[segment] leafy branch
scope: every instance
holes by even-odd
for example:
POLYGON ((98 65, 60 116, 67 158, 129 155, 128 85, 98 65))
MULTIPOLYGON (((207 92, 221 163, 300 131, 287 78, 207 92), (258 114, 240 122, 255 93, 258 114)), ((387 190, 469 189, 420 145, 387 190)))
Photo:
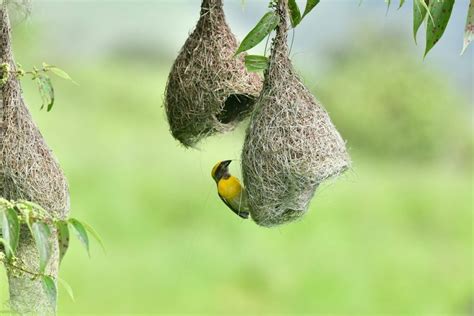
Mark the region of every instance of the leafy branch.
MULTIPOLYGON (((452 11, 455 0, 413 0, 413 30, 415 43, 418 30, 424 22, 426 25, 426 40, 424 56, 436 45, 443 35, 451 16, 452 11)), ((259 44, 264 39, 270 36, 271 32, 276 28, 279 22, 279 18, 275 10, 277 4, 277 0, 271 0, 269 4, 270 11, 266 12, 263 16, 246 36, 242 41, 235 54, 236 56, 243 52, 247 51, 259 44)), ((296 0, 287 0, 291 25, 294 30, 301 22, 320 2, 320 0, 307 0, 303 14, 298 6, 296 0)), ((467 18, 464 33, 464 42, 461 54, 463 53, 474 38, 474 0, 471 0, 467 12, 467 18)), ((252 72, 265 70, 268 66, 268 57, 260 55, 247 55, 245 58, 245 63, 247 70, 252 72)), ((385 0, 387 4, 387 12, 390 7, 392 2, 391 0, 385 0)), ((400 0, 398 6, 399 9, 405 4, 405 0, 400 0)))
POLYGON ((53 85, 49 74, 52 73, 59 77, 72 82, 72 83, 77 84, 66 72, 58 67, 44 63, 39 67, 34 66, 31 71, 25 71, 21 65, 22 64, 17 64, 17 69, 11 72, 9 63, 2 63, 0 66, 0 87, 6 84, 11 74, 15 75, 17 78, 21 78, 27 75, 31 76, 31 79, 35 82, 42 100, 42 104, 40 109, 46 108, 48 112, 52 109, 55 99, 55 94, 53 85))
MULTIPOLYGON (((51 243, 52 229, 56 229, 59 247, 60 263, 69 247, 70 233, 69 228, 71 227, 89 254, 89 234, 93 236, 99 243, 104 248, 102 241, 96 231, 90 226, 74 218, 64 219, 54 218, 43 208, 37 204, 26 200, 10 201, 0 197, 0 247, 0 261, 13 270, 21 274, 26 274, 31 276, 33 280, 37 279, 41 279, 44 290, 53 305, 55 304, 57 293, 56 284, 51 276, 45 273, 46 267, 52 255, 52 247, 51 243), (15 255, 17 250, 20 238, 20 231, 22 224, 27 226, 35 242, 39 257, 39 266, 38 271, 30 271, 20 263, 18 259, 15 255)), ((73 297, 70 286, 64 281, 59 280, 65 287, 70 296, 73 297)))
MULTIPOLYGON (((270 11, 266 12, 256 25, 242 41, 235 54, 236 56, 256 46, 272 33, 281 21, 276 11, 278 0, 271 0, 268 6, 270 11)), ((304 12, 302 15, 295 0, 288 0, 288 4, 290 15, 291 24, 294 29, 299 24, 306 15, 310 13, 319 2, 319 0, 307 0, 304 12)), ((245 58, 245 64, 248 71, 255 72, 265 70, 268 66, 268 57, 261 55, 247 55, 245 58)))

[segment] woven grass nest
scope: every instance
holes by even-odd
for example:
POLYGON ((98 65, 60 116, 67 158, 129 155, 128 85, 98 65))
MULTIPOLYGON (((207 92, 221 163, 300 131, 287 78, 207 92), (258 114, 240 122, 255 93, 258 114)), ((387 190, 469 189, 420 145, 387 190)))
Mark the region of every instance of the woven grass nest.
POLYGON ((305 214, 319 184, 326 179, 341 174, 350 167, 350 159, 346 150, 344 141, 331 121, 326 111, 303 84, 295 72, 288 57, 289 52, 287 44, 287 1, 280 0, 278 7, 280 21, 272 48, 269 67, 266 71, 262 93, 257 101, 246 136, 242 154, 242 173, 252 218, 258 224, 264 226, 274 226, 295 220, 305 214))
POLYGON ((247 72, 244 63, 244 56, 234 57, 234 53, 238 47, 238 43, 226 22, 222 4, 222 0, 202 0, 200 18, 195 29, 185 43, 175 61, 169 76, 165 94, 165 108, 172 135, 186 147, 194 146, 202 139, 215 133, 221 133, 229 131, 235 128, 236 124, 251 113, 255 101, 262 87, 262 80, 257 74, 247 72))
POLYGON ((67 181, 57 161, 56 161, 37 127, 33 121, 23 99, 21 87, 18 78, 14 73, 16 69, 16 64, 13 58, 11 47, 11 31, 6 4, 0 6, 0 64, 8 65, 9 73, 1 71, 0 76, 5 79, 3 84, 0 84, 0 196, 14 200, 22 199, 35 202, 51 212, 54 217, 65 218, 69 209, 69 197, 67 181))

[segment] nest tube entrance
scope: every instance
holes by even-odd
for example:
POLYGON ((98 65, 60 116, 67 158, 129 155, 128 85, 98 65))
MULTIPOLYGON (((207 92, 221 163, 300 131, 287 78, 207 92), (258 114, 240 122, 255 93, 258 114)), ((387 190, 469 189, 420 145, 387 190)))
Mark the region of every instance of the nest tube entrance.
MULTIPOLYGON (((6 199, 13 200, 23 199, 37 203, 50 212, 51 217, 65 219, 69 212, 69 195, 67 181, 58 163, 53 156, 31 116, 23 100, 21 87, 18 79, 14 73, 16 69, 16 64, 13 57, 11 45, 11 28, 5 1, 0 7, 0 63, 8 65, 10 72, 4 83, 0 87, 0 196, 6 199)), ((12 310, 21 314, 27 313, 52 314, 57 310, 50 301, 44 290, 40 278, 31 280, 31 276, 21 273, 17 270, 7 266, 10 298, 9 304, 12 310)), ((33 239, 27 227, 21 227, 20 240, 16 255, 18 262, 29 271, 39 271, 39 256, 33 239)), ((51 258, 44 272, 52 277, 56 283, 59 265, 59 256, 57 236, 55 229, 51 226, 51 237, 52 253, 51 258)))
POLYGON ((216 133, 222 133, 233 130, 239 122, 245 118, 252 112, 255 100, 259 94, 262 86, 262 80, 257 74, 247 72, 244 63, 244 53, 234 58, 234 54, 238 47, 238 43, 226 22, 223 7, 222 0, 202 0, 200 18, 194 30, 186 41, 174 63, 170 72, 165 93, 164 106, 172 135, 186 147, 193 147, 202 139, 216 133))
POLYGON ((350 160, 344 141, 331 121, 327 112, 303 84, 294 70, 288 57, 289 53, 287 42, 288 25, 287 8, 287 0, 279 0, 276 10, 281 17, 272 46, 269 66, 265 73, 264 85, 260 96, 256 102, 255 109, 248 127, 242 153, 242 170, 244 183, 252 219, 261 226, 275 226, 296 220, 305 214, 318 186, 326 179, 339 175, 349 168, 350 160))

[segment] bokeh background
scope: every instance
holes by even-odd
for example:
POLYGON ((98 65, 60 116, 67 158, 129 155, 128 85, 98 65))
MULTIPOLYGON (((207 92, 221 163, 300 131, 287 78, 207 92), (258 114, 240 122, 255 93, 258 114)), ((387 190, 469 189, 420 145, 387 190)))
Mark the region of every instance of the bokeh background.
MULTIPOLYGON (((291 58, 305 82, 327 109, 347 142, 353 159, 353 170, 320 188, 307 215, 299 222, 273 229, 261 228, 232 214, 219 200, 209 171, 218 159, 239 159, 246 123, 233 133, 211 138, 200 144, 200 150, 185 150, 170 136, 162 105, 164 86, 174 58, 198 19, 199 0, 131 1, 34 1, 31 17, 15 24, 15 57, 26 70, 45 61, 67 70, 80 86, 55 78, 57 100, 52 112, 39 111, 41 101, 31 80, 23 80, 25 96, 34 117, 64 169, 70 183, 73 216, 86 221, 99 231, 108 250, 105 255, 95 243, 90 258, 75 239, 61 267, 61 276, 75 289, 74 303, 60 287, 59 314, 199 313, 204 314, 402 314, 420 315, 473 313, 473 284, 473 47, 460 57, 467 0, 456 1, 451 21, 440 43, 423 59, 423 29, 419 35, 419 45, 414 44, 411 28, 411 1, 398 11, 395 3, 387 14, 384 1, 358 0, 322 1, 295 31, 291 58)), ((266 10, 267 1, 225 0, 228 22, 241 40, 266 10)), ((0 302, 8 299, 3 267, 0 271, 0 302)), ((239 162, 233 162, 232 171, 239 175, 239 162)), ((262 54, 261 45, 253 51, 262 54)))

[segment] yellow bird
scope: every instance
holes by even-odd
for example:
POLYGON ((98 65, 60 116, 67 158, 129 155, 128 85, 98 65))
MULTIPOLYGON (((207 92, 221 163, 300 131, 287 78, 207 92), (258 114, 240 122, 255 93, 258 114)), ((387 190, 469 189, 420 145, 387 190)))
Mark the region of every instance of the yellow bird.
POLYGON ((225 160, 217 163, 213 168, 211 174, 217 185, 218 195, 227 206, 236 214, 242 218, 247 219, 249 216, 249 212, 248 207, 246 202, 245 193, 244 189, 237 178, 233 176, 229 173, 228 167, 232 160, 225 160))

